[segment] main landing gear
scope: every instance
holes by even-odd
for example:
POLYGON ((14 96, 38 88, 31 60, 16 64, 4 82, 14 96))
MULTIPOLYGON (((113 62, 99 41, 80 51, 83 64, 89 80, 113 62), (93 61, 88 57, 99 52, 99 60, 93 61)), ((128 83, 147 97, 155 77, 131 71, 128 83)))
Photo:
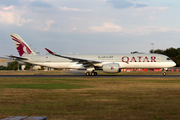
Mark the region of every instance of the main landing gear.
POLYGON ((86 76, 96 76, 97 74, 97 72, 86 72, 86 76))

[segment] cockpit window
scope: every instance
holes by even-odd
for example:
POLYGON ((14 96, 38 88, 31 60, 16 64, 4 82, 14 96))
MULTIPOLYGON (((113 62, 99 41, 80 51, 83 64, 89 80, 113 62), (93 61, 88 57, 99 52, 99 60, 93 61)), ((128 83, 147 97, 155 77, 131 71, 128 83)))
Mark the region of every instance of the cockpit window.
POLYGON ((167 60, 172 60, 169 58, 167 58, 167 60))

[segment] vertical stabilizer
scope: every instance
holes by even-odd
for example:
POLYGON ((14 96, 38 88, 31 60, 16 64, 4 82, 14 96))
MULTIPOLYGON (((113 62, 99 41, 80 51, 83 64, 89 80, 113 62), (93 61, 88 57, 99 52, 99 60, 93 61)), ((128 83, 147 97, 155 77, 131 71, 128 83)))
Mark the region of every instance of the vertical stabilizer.
POLYGON ((26 56, 33 55, 37 55, 26 43, 18 34, 13 34, 15 33, 9 35, 11 36, 13 41, 20 56, 26 56))

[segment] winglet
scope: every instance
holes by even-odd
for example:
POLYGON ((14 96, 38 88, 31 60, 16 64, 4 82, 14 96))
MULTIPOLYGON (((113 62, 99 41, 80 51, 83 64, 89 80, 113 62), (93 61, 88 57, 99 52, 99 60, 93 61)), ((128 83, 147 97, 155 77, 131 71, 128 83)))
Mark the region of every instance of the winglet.
POLYGON ((55 53, 50 50, 46 48, 45 48, 50 54, 54 54, 55 53))

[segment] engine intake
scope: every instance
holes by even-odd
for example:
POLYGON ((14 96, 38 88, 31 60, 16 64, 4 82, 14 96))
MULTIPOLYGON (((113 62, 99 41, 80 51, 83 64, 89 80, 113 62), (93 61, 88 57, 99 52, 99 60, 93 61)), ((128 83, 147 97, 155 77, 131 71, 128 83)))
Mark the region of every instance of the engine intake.
POLYGON ((121 72, 121 69, 119 69, 119 64, 117 63, 112 63, 108 64, 104 64, 102 68, 103 70, 103 72, 112 73, 116 73, 121 72))

